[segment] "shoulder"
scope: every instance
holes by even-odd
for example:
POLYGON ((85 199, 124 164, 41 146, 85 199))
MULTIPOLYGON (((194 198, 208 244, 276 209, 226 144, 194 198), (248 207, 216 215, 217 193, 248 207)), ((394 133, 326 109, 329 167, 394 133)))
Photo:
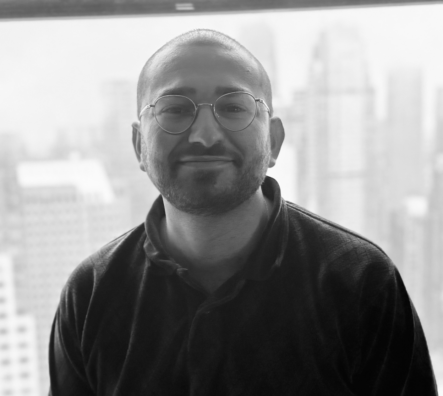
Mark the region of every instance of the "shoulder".
POLYGON ((146 236, 143 224, 142 224, 121 235, 105 245, 85 259, 72 273, 67 283, 67 286, 76 285, 86 278, 89 278, 95 281, 99 280, 102 276, 114 266, 121 262, 129 263, 142 251, 146 236))
POLYGON ((62 314, 79 314, 81 311, 85 316, 87 308, 94 294, 105 278, 108 284, 110 278, 117 282, 122 282, 121 276, 142 260, 144 261, 143 245, 146 239, 146 236, 143 223, 115 239, 104 246, 81 262, 74 270, 69 277, 62 291, 59 308, 62 314))
POLYGON ((290 253, 290 260, 286 261, 285 275, 288 281, 297 284, 298 293, 302 293, 304 299, 310 302, 310 306, 321 306, 321 315, 337 321, 347 326, 352 322, 357 326, 362 320, 377 321, 381 318, 388 318, 392 311, 391 307, 396 304, 411 317, 411 309, 408 295, 396 266, 382 249, 370 240, 354 232, 310 212, 292 203, 287 204, 290 231, 287 249, 290 253))
POLYGON ((398 275, 397 269, 385 252, 375 243, 357 233, 313 213, 291 202, 286 202, 290 230, 289 235, 288 247, 293 253, 295 258, 306 273, 315 278, 316 283, 325 287, 338 289, 342 292, 348 291, 354 293, 366 286, 373 289, 371 294, 375 293, 389 283, 395 282, 398 275))
POLYGON ((432 389, 432 370, 425 339, 417 314, 412 304, 397 268, 384 251, 373 242, 354 232, 310 212, 288 201, 287 206, 290 234, 287 249, 290 253, 291 260, 287 264, 285 278, 292 282, 290 290, 294 290, 298 297, 293 304, 308 322, 307 331, 316 330, 317 340, 329 361, 335 350, 345 350, 344 363, 349 369, 356 391, 374 393, 377 388, 380 394, 398 394, 407 388, 413 394, 420 394, 420 389, 432 389), (286 276, 289 270, 296 276, 286 276))
POLYGON ((385 261, 389 259, 384 251, 376 244, 370 240, 359 234, 309 211, 291 202, 286 202, 290 226, 297 234, 298 238, 308 246, 315 246, 319 253, 326 255, 331 259, 338 257, 351 251, 360 251, 365 253, 368 258, 385 261))

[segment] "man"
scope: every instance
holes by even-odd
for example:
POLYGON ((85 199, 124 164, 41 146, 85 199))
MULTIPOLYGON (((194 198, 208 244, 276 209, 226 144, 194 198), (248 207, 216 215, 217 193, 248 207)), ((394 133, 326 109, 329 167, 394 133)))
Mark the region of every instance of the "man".
POLYGON ((71 276, 62 294, 50 341, 51 394, 55 395, 437 395, 436 387, 423 330, 396 268, 377 246, 347 230, 282 199, 277 181, 266 177, 266 170, 275 164, 285 135, 281 121, 272 115, 271 87, 266 73, 258 61, 238 43, 221 33, 205 30, 188 32, 166 44, 150 58, 141 73, 138 86, 139 121, 133 124, 133 143, 140 167, 162 193, 149 212, 146 223, 115 239, 83 262, 71 276))

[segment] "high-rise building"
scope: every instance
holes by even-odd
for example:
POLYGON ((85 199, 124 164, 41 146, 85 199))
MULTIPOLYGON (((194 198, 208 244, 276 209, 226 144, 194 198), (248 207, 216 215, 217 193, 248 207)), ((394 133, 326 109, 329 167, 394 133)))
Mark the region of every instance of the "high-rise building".
POLYGON ((306 96, 306 118, 304 130, 305 135, 304 140, 305 161, 299 168, 304 183, 299 186, 303 199, 300 203, 309 209, 335 222, 361 233, 365 233, 367 213, 367 139, 373 123, 373 93, 368 81, 367 68, 362 42, 355 30, 343 27, 335 27, 323 32, 315 48, 310 67, 310 73, 306 96))
POLYGON ((145 173, 140 170, 137 161, 132 143, 132 122, 137 121, 136 100, 136 83, 129 81, 116 80, 107 82, 103 87, 104 105, 105 103, 103 127, 98 153, 105 164, 109 176, 115 192, 118 196, 127 197, 130 203, 130 214, 131 224, 135 226, 143 222, 154 200, 158 196, 158 192, 145 173))
POLYGON ((427 302, 425 298, 425 292, 427 285, 427 271, 428 271, 426 254, 427 232, 428 208, 428 202, 426 196, 410 196, 404 199, 402 207, 397 210, 392 218, 395 223, 393 226, 395 229, 395 236, 393 248, 394 255, 391 257, 397 266, 401 274, 409 295, 412 300, 419 315, 423 320, 426 314, 425 309, 427 302))
POLYGON ((421 70, 403 68, 401 69, 393 70, 388 79, 388 102, 387 123, 385 143, 386 149, 386 170, 387 182, 385 187, 389 192, 389 208, 395 210, 401 207, 405 198, 410 195, 421 194, 424 190, 424 164, 423 155, 424 145, 422 119, 422 107, 423 103, 421 70))
POLYGON ((16 166, 19 161, 23 159, 25 155, 21 140, 16 133, 0 133, 0 250, 7 251, 12 254, 16 253, 19 246, 21 235, 21 208, 19 191, 16 176, 16 166))
POLYGON ((438 88, 436 96, 436 128, 434 149, 434 153, 443 153, 443 88, 438 88))
POLYGON ((300 192, 297 187, 301 182, 296 178, 304 176, 297 170, 303 158, 303 145, 301 141, 303 137, 302 133, 304 124, 305 104, 305 97, 304 92, 296 91, 291 100, 285 103, 281 100, 274 108, 274 114, 282 119, 285 131, 285 139, 277 160, 276 166, 268 170, 267 174, 278 181, 282 190, 282 195, 286 200, 298 203, 300 198, 299 196, 300 192))
POLYGON ((425 292, 427 316, 429 324, 429 342, 432 348, 443 348, 443 264, 443 193, 443 152, 436 154, 433 166, 433 173, 432 186, 429 199, 429 213, 428 228, 426 252, 427 252, 427 259, 420 265, 425 266, 427 282, 427 287, 425 292))
POLYGON ((37 347, 35 329, 35 322, 30 314, 17 313, 13 264, 11 256, 4 254, 0 254, 0 395, 19 396, 39 396, 39 391, 38 380, 37 347))
POLYGON ((67 159, 74 151, 85 157, 96 157, 98 152, 102 151, 100 145, 101 141, 101 137, 99 134, 102 129, 94 126, 84 126, 70 125, 58 129, 56 133, 56 137, 49 154, 51 159, 67 159))
POLYGON ((100 247, 128 229, 128 204, 116 198, 102 164, 96 160, 72 158, 71 160, 57 161, 24 162, 19 164, 17 170, 19 185, 21 189, 23 213, 23 256, 17 270, 17 279, 19 308, 31 313, 35 316, 37 327, 41 389, 42 395, 48 392, 48 369, 47 360, 49 333, 62 288, 73 269, 85 258, 100 247))
POLYGON ((136 85, 134 81, 118 80, 113 80, 103 84, 102 88, 102 92, 104 107, 104 117, 102 126, 101 141, 100 147, 103 151, 106 168, 112 178, 116 177, 120 177, 124 179, 131 170, 135 171, 139 168, 137 162, 132 144, 132 122, 137 121, 136 96, 136 85))
POLYGON ((391 219, 391 214, 389 210, 389 192, 386 187, 387 183, 386 169, 387 167, 387 155, 386 157, 387 148, 385 144, 386 126, 385 122, 375 122, 369 133, 367 139, 367 151, 366 155, 367 163, 367 192, 366 196, 367 220, 365 237, 366 236, 384 249, 390 248, 390 236, 389 231, 391 219))
POLYGON ((267 175, 277 180, 280 186, 282 196, 287 200, 293 202, 297 202, 296 191, 296 161, 294 160, 295 148, 292 142, 286 142, 281 148, 276 164, 273 168, 268 168, 267 175))
POLYGON ((261 22, 244 25, 239 33, 239 42, 243 45, 260 61, 267 73, 270 79, 274 97, 279 97, 279 86, 277 66, 278 62, 276 58, 277 51, 276 50, 276 41, 274 35, 273 29, 263 21, 261 22))
MULTIPOLYGON (((412 299, 418 310, 430 344, 434 343, 434 327, 438 320, 433 307, 436 298, 432 294, 434 280, 428 277, 433 263, 429 258, 430 251, 428 234, 430 225, 437 226, 432 218, 436 210, 432 196, 428 201, 427 215, 411 217, 405 207, 412 209, 410 196, 422 196, 426 193, 425 179, 424 141, 422 112, 423 102, 423 84, 421 70, 414 68, 405 67, 390 71, 387 82, 387 114, 384 126, 383 146, 384 184, 380 192, 383 196, 383 209, 386 219, 387 251, 397 266, 404 279, 412 299)), ((416 209, 420 206, 415 200, 416 209)))

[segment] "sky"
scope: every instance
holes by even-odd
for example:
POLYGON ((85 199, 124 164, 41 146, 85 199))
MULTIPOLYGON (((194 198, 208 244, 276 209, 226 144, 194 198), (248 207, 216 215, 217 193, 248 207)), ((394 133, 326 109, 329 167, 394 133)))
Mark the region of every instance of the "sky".
POLYGON ((337 25, 353 27, 360 35, 366 55, 371 83, 376 89, 376 104, 380 117, 383 117, 387 73, 397 67, 416 66, 422 68, 425 81, 425 105, 427 133, 432 133, 433 110, 433 98, 436 87, 443 85, 443 4, 426 5, 275 12, 261 12, 238 14, 221 14, 156 17, 143 16, 131 17, 25 20, 0 21, 0 132, 15 132, 24 137, 31 152, 38 152, 45 149, 54 137, 56 129, 69 125, 75 127, 101 124, 103 117, 103 94, 101 90, 103 82, 115 79, 135 81, 145 61, 162 44, 179 34, 195 28, 209 28, 221 31, 235 38, 249 28, 251 35, 264 24, 270 27, 274 33, 278 74, 282 99, 288 100, 295 90, 304 88, 314 45, 323 29, 337 25))

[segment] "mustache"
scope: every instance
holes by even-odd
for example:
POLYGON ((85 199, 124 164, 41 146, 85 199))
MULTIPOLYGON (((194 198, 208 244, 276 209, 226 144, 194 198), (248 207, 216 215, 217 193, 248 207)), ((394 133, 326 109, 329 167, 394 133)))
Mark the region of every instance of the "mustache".
POLYGON ((186 156, 191 156, 195 157, 202 156, 219 156, 228 157, 233 159, 234 163, 239 163, 242 161, 240 155, 236 152, 232 150, 227 149, 222 143, 217 144, 210 147, 206 147, 200 143, 192 143, 194 144, 178 147, 172 154, 172 161, 175 162, 186 156))

